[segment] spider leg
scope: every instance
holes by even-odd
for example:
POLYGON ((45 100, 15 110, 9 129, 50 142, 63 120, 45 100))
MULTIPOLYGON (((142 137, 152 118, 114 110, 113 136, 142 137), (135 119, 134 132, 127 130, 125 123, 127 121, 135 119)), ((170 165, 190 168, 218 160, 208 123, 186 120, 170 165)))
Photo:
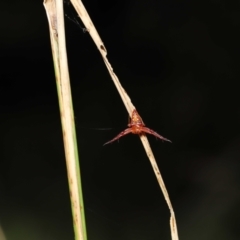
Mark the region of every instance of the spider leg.
POLYGON ((118 139, 122 137, 127 134, 131 133, 132 132, 131 128, 128 128, 126 129, 117 135, 116 137, 109 141, 104 144, 103 146, 117 140, 118 139))
POLYGON ((146 127, 142 127, 142 129, 141 130, 146 133, 153 135, 158 138, 164 141, 165 141, 171 142, 172 141, 168 139, 163 137, 163 136, 160 135, 156 132, 151 129, 150 129, 146 127))

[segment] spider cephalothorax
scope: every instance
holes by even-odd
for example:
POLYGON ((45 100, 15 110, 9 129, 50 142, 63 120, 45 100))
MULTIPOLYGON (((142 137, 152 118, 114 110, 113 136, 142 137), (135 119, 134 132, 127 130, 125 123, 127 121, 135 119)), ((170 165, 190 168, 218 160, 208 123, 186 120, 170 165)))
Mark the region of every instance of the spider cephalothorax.
POLYGON ((114 138, 111 140, 105 143, 104 145, 108 144, 120 138, 125 135, 130 133, 137 134, 141 135, 146 133, 151 134, 160 139, 165 141, 172 142, 168 139, 163 137, 156 132, 146 127, 142 120, 142 119, 138 113, 137 113, 136 109, 134 110, 133 110, 131 119, 129 125, 128 123, 128 128, 123 131, 114 138))

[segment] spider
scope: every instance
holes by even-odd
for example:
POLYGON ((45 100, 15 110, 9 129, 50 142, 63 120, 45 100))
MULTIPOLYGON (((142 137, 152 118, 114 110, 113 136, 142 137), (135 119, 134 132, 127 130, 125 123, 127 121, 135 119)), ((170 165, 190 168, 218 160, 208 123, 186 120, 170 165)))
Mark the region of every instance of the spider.
POLYGON ((142 120, 140 116, 137 112, 136 110, 137 109, 133 110, 131 119, 129 125, 128 123, 128 128, 123 131, 116 136, 116 137, 109 141, 104 144, 105 145, 111 143, 124 136, 130 133, 142 135, 146 133, 151 134, 160 139, 164 141, 172 142, 169 139, 165 138, 154 131, 146 127, 142 120))

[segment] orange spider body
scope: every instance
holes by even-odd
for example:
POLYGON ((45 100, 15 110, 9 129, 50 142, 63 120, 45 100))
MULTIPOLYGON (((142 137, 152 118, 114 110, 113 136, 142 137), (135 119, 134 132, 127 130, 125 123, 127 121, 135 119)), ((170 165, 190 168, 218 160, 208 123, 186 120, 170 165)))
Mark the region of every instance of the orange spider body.
POLYGON ((128 128, 116 136, 116 137, 109 141, 104 144, 105 145, 110 143, 120 138, 125 135, 130 133, 137 134, 141 135, 146 133, 151 134, 160 139, 165 141, 172 142, 168 139, 163 137, 156 132, 146 127, 142 120, 142 119, 135 109, 133 111, 130 123, 128 124, 128 128))

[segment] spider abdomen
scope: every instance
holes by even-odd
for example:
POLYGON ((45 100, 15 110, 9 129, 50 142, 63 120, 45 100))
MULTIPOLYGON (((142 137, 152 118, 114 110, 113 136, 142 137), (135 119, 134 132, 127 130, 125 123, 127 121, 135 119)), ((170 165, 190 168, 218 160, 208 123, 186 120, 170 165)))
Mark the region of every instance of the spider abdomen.
POLYGON ((142 132, 142 127, 144 126, 140 125, 132 125, 131 129, 133 134, 141 134, 142 132))

